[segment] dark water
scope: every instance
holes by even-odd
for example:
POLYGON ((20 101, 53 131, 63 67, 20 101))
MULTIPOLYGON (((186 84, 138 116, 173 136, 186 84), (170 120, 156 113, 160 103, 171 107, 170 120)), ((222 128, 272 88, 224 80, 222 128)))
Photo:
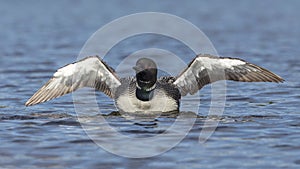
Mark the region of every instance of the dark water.
MULTIPOLYGON (((156 3, 145 1, 134 2, 116 1, 110 3, 91 1, 87 2, 79 1, 40 2, 36 1, 0 1, 0 8, 0 73, 0 168, 254 168, 300 168, 300 112, 299 108, 300 90, 300 69, 299 46, 300 30, 299 13, 300 1, 191 1, 187 3, 171 1, 160 1, 156 3), (147 11, 155 11, 171 13, 187 19, 197 26, 210 38, 220 55, 239 57, 267 68, 282 76, 287 81, 283 84, 255 83, 249 84, 228 82, 226 107, 223 116, 211 119, 220 122, 217 129, 207 142, 201 145, 198 141, 199 134, 207 117, 207 113, 210 103, 209 86, 200 91, 201 101, 199 116, 191 131, 183 141, 172 149, 158 156, 141 159, 130 159, 118 156, 105 151, 98 146, 86 135, 78 121, 72 102, 72 96, 68 95, 41 105, 25 108, 24 103, 38 88, 50 78, 56 69, 75 60, 83 44, 97 29, 116 18, 129 14, 147 11)), ((139 49, 158 46, 174 52, 187 61, 194 57, 193 53, 177 47, 178 43, 153 36, 145 36, 118 45, 106 57, 106 62, 115 67, 121 59, 139 49)), ((172 125, 173 121, 171 117, 161 117, 155 123, 143 125, 130 122, 119 116, 107 116, 108 121, 122 133, 139 137, 157 135, 161 128, 172 125)), ((99 104, 106 114, 115 110, 113 102, 103 95, 98 94, 99 104)))

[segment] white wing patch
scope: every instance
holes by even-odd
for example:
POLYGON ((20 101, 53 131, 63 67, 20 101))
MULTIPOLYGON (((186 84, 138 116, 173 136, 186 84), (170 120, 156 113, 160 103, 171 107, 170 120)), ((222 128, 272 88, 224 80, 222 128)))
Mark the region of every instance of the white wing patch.
POLYGON ((97 56, 91 56, 77 62, 67 65, 57 70, 54 74, 52 78, 31 97, 25 104, 27 106, 38 104, 74 91, 80 88, 85 87, 90 87, 94 88, 103 92, 108 96, 113 97, 114 91, 121 83, 116 75, 115 76, 114 70, 109 67, 97 56))
POLYGON ((222 58, 224 59, 219 58, 207 57, 203 56, 201 57, 197 57, 196 59, 202 66, 201 65, 201 70, 207 69, 212 70, 213 70, 213 67, 226 69, 226 68, 230 69, 234 69, 234 66, 238 66, 246 64, 244 61, 230 58, 222 58))
POLYGON ((56 71, 58 72, 55 72, 53 76, 56 77, 65 76, 69 76, 73 75, 75 71, 76 63, 71 63, 73 64, 70 64, 67 66, 61 68, 56 71))

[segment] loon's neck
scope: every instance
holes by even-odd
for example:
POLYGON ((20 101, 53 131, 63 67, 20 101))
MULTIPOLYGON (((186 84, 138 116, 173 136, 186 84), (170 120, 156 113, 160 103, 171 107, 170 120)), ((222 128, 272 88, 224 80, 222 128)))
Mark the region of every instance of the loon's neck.
POLYGON ((137 83, 136 90, 136 96, 139 100, 144 101, 149 101, 153 98, 154 90, 156 86, 156 85, 155 83, 152 87, 148 88, 144 89, 146 88, 141 88, 137 83))

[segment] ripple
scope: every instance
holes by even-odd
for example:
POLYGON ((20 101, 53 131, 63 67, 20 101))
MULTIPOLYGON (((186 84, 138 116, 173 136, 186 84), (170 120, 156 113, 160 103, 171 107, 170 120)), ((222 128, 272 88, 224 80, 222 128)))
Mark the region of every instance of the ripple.
POLYGON ((52 121, 41 124, 44 126, 51 125, 51 126, 54 125, 58 125, 73 126, 81 126, 81 125, 78 121, 70 120, 60 120, 56 121, 52 121))
POLYGON ((0 120, 28 120, 35 119, 35 117, 22 115, 3 115, 5 116, 0 116, 0 120))
POLYGON ((73 118, 75 117, 67 113, 58 113, 51 111, 42 111, 44 112, 36 113, 31 113, 30 115, 36 118, 41 118, 39 119, 48 118, 54 119, 69 118, 73 118))
POLYGON ((90 139, 79 139, 77 140, 72 140, 67 142, 70 143, 75 144, 88 143, 94 143, 94 141, 90 139))
POLYGON ((300 159, 296 160, 293 162, 298 165, 300 165, 300 159))

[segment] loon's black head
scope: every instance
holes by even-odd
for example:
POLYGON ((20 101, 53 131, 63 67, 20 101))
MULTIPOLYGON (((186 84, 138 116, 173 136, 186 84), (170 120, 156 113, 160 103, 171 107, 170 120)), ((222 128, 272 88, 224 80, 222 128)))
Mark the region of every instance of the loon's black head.
POLYGON ((136 92, 136 97, 140 100, 144 101, 148 101, 152 99, 153 95, 153 92, 155 88, 157 79, 157 67, 154 61, 150 59, 146 58, 141 58, 136 62, 136 66, 133 67, 133 68, 136 72, 137 85, 136 92))
POLYGON ((136 62, 136 66, 135 66, 132 68, 136 71, 137 87, 138 87, 143 90, 149 90, 153 88, 157 80, 157 67, 154 61, 150 59, 146 58, 141 58, 136 62))

